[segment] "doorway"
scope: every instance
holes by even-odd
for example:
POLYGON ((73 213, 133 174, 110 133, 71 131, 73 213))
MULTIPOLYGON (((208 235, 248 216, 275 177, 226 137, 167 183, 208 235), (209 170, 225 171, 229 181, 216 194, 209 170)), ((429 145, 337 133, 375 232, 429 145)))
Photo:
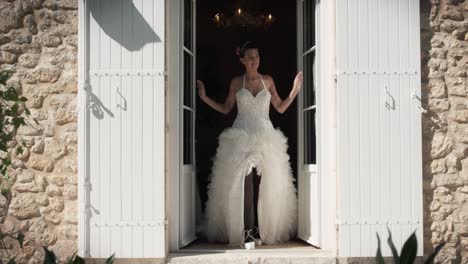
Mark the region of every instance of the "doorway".
MULTIPOLYGON (((205 83, 208 96, 218 102, 223 102, 227 96, 231 78, 243 74, 243 68, 235 52, 236 47, 248 40, 256 42, 259 47, 260 59, 259 73, 273 76, 279 95, 284 99, 289 93, 297 70, 296 43, 296 5, 294 1, 286 1, 280 2, 260 0, 254 1, 225 1, 210 0, 197 2, 196 40, 197 48, 196 77, 205 83), (253 16, 267 15, 271 14, 275 20, 270 25, 262 24, 257 25, 251 24, 246 25, 238 24, 227 25, 216 22, 215 15, 226 16, 226 20, 238 9, 253 16)), ((195 147, 197 151, 196 156, 198 189, 202 205, 207 201, 206 188, 208 184, 214 157, 218 144, 218 137, 224 129, 231 126, 237 114, 236 107, 226 116, 214 110, 198 99, 195 136, 196 140, 195 147)), ((296 117, 297 105, 296 99, 284 114, 277 113, 272 106, 270 110, 270 117, 274 126, 280 129, 288 139, 290 161, 294 176, 297 176, 297 121, 296 117)))
MULTIPOLYGON (((236 47, 240 46, 246 41, 253 41, 259 46, 260 60, 259 72, 273 77, 280 98, 286 98, 290 91, 297 70, 296 41, 296 5, 294 1, 286 1, 282 2, 261 0, 251 1, 223 1, 209 0, 207 1, 198 1, 196 10, 196 35, 197 50, 196 77, 205 83, 208 96, 218 102, 223 102, 227 96, 230 82, 232 78, 243 74, 243 67, 235 53, 236 47), (243 15, 250 18, 236 21, 235 18, 243 15), (267 18, 261 22, 262 15, 267 18), (271 15, 271 24, 267 19, 271 15)), ((209 183, 213 161, 218 145, 218 138, 222 131, 231 126, 237 114, 236 106, 227 116, 214 110, 200 100, 197 100, 197 111, 195 136, 196 140, 197 188, 200 199, 200 204, 196 213, 199 220, 203 214, 207 198, 207 187, 209 183)), ((275 128, 279 128, 288 139, 288 152, 293 175, 297 180, 297 99, 284 114, 279 114, 270 106, 270 118, 275 128)), ((198 242, 187 248, 201 248, 205 247, 222 248, 219 244, 205 244, 198 242)), ((254 187, 257 193, 259 188, 258 183, 254 187)), ((301 242, 296 242, 293 246, 298 246, 301 242)))
POLYGON ((313 0, 299 0, 295 2, 278 4, 265 1, 242 3, 247 10, 266 10, 276 18, 275 23, 268 28, 258 29, 217 27, 213 22, 213 18, 219 10, 242 8, 212 0, 208 1, 180 0, 179 5, 179 42, 181 46, 178 54, 179 90, 178 94, 179 148, 180 168, 175 198, 178 210, 171 222, 177 223, 177 230, 170 240, 171 248, 181 249, 196 239, 196 223, 201 217, 204 205, 207 199, 206 190, 214 156, 218 143, 217 139, 222 130, 231 125, 236 115, 235 109, 226 117, 214 111, 200 101, 196 94, 195 79, 204 80, 209 97, 221 103, 226 98, 229 82, 233 76, 242 74, 242 68, 235 53, 235 47, 247 40, 255 40, 260 47, 261 62, 259 71, 274 78, 279 95, 284 98, 288 95, 298 69, 305 70, 304 83, 308 88, 303 88, 300 94, 285 114, 277 114, 272 107, 269 114, 273 125, 283 131, 288 139, 290 161, 299 194, 299 218, 298 227, 302 241, 319 246, 319 196, 317 157, 318 150, 315 133, 316 116, 314 67, 316 50, 314 40, 317 1, 313 0), (309 146, 298 148, 298 141, 309 146), (303 35, 306 30, 310 31, 308 35, 303 35), (186 42, 187 38, 194 42, 186 42))

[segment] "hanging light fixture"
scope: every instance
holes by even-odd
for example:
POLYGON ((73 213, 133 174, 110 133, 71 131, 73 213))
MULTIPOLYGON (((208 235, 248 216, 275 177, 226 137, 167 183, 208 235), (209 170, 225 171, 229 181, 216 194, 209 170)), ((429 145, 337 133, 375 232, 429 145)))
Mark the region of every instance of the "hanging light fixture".
POLYGON ((263 13, 253 14, 245 8, 238 8, 229 15, 222 12, 218 12, 213 15, 213 22, 218 28, 227 29, 231 28, 254 29, 266 29, 270 27, 277 19, 270 13, 263 13))

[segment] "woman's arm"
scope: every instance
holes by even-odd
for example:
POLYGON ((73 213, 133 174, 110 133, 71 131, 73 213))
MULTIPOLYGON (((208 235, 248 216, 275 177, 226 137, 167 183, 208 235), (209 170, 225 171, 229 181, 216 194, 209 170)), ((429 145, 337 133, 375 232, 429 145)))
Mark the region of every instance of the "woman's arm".
POLYGON ((286 99, 282 100, 277 93, 275 85, 273 78, 270 77, 268 78, 270 83, 269 90, 272 97, 271 101, 276 110, 280 113, 284 113, 293 101, 296 96, 300 90, 300 89, 302 85, 303 76, 302 72, 299 72, 296 76, 290 93, 286 99))
POLYGON ((219 112, 224 114, 228 114, 232 109, 234 105, 235 101, 236 87, 234 83, 234 79, 233 79, 230 84, 229 93, 224 103, 223 104, 215 101, 207 96, 206 94, 206 90, 204 84, 199 80, 197 80, 198 93, 202 101, 204 102, 215 110, 219 112))

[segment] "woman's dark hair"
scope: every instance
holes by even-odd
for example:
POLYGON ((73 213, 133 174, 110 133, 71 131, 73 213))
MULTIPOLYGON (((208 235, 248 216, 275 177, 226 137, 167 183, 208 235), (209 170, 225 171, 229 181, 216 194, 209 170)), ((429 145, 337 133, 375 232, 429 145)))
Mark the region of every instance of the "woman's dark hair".
POLYGON ((236 50, 237 55, 242 58, 247 50, 252 49, 258 49, 258 47, 255 42, 251 41, 246 41, 239 47, 236 50))

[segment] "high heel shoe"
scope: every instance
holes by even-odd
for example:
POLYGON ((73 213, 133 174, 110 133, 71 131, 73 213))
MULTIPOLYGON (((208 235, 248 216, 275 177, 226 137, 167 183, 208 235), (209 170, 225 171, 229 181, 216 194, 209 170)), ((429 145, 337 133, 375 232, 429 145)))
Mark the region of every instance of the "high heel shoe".
POLYGON ((253 235, 255 243, 255 245, 260 246, 263 244, 263 243, 260 236, 258 227, 254 227, 253 230, 253 235))
POLYGON ((252 234, 253 230, 251 229, 244 231, 244 238, 243 240, 244 248, 248 250, 255 249, 256 242, 255 239, 252 234))

